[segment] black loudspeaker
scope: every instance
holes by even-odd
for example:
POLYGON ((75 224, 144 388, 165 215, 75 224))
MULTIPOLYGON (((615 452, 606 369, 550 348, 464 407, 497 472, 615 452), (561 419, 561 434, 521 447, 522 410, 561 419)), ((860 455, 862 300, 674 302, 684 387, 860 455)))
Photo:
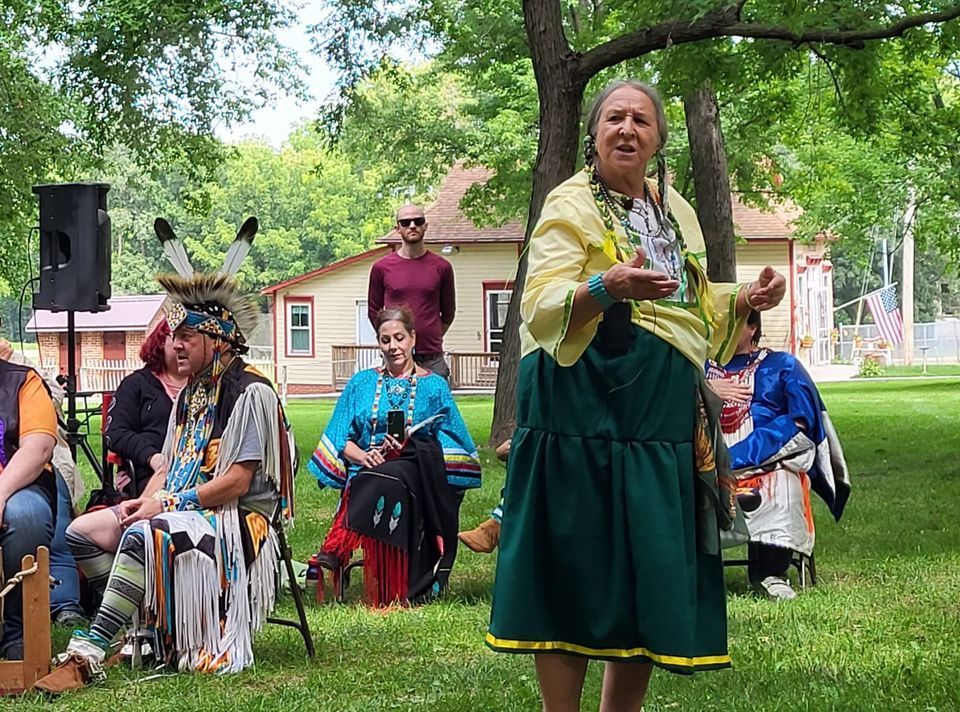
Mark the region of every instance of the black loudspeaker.
POLYGON ((34 185, 33 190, 39 197, 40 269, 40 282, 38 291, 33 295, 33 307, 38 310, 94 312, 109 310, 107 302, 111 295, 111 245, 110 220, 107 210, 106 196, 110 185, 97 183, 73 184, 34 185))

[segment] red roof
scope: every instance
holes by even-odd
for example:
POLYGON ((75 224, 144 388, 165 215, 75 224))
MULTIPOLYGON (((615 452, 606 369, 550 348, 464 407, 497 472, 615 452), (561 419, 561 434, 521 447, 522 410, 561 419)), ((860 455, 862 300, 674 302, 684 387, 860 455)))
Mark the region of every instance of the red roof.
POLYGON ((801 211, 789 203, 772 202, 772 211, 761 210, 755 207, 745 205, 738 194, 734 192, 732 204, 733 219, 736 234, 747 239, 791 239, 795 229, 790 223, 800 217, 801 211))
POLYGON ((381 246, 347 258, 279 283, 266 287, 261 290, 261 295, 273 295, 278 291, 295 285, 333 271, 364 260, 370 257, 385 254, 391 250, 385 246, 381 246))
MULTIPOLYGON (((139 295, 117 296, 108 300, 109 310, 102 312, 75 312, 75 322, 76 330, 81 332, 102 331, 145 331, 163 305, 166 295, 139 295)), ((28 332, 65 332, 67 328, 67 313, 38 310, 33 312, 26 328, 28 332)))
MULTIPOLYGON (((435 201, 425 208, 424 212, 429 226, 424 239, 425 243, 440 244, 475 243, 522 243, 524 238, 524 229, 521 221, 513 221, 499 227, 487 227, 479 228, 460 211, 459 203, 469 188, 475 184, 484 182, 490 177, 490 171, 483 167, 464 168, 461 161, 451 168, 440 187, 435 201)), ((389 244, 401 242, 399 233, 394 229, 376 242, 389 244)))

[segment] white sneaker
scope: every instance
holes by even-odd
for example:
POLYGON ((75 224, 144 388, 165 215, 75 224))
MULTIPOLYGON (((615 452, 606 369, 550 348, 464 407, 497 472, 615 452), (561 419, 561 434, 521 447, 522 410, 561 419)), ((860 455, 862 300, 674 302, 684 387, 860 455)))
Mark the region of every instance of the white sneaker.
POLYGON ((790 600, 795 599, 797 595, 790 585, 789 581, 783 578, 773 576, 769 576, 761 581, 759 587, 770 599, 777 600, 790 600))

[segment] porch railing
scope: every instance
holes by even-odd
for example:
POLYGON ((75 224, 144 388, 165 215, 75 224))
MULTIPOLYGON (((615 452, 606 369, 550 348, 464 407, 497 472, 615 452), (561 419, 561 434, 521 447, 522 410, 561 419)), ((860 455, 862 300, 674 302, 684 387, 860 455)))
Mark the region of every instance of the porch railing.
MULTIPOLYGON (((114 392, 122 379, 134 371, 142 367, 143 363, 139 359, 116 360, 92 359, 83 359, 78 366, 78 377, 77 390, 83 392, 114 392)), ((263 375, 272 380, 274 376, 274 363, 270 360, 252 360, 245 359, 247 363, 256 367, 263 375)), ((44 359, 41 364, 41 369, 48 373, 57 374, 59 367, 58 361, 49 359, 44 359)), ((281 395, 285 395, 285 367, 282 367, 280 375, 281 383, 277 384, 278 388, 282 391, 281 395)))
MULTIPOLYGON (((445 354, 450 370, 450 387, 456 389, 493 390, 497 384, 498 354, 491 352, 462 352, 452 351, 445 354)), ((331 347, 332 384, 336 390, 342 390, 353 375, 359 371, 382 364, 382 358, 378 347, 374 345, 335 345, 331 347)))
POLYGON ((347 383, 354 374, 362 370, 382 364, 381 352, 377 345, 334 345, 331 347, 332 355, 331 362, 333 386, 336 391, 343 390, 347 383))
POLYGON ((495 390, 499 363, 498 353, 489 352, 451 352, 447 355, 451 371, 450 378, 451 388, 462 389, 495 390))
POLYGON ((109 392, 115 391, 122 379, 133 371, 142 367, 142 362, 132 359, 120 360, 83 359, 78 370, 78 383, 77 390, 82 391, 109 392))

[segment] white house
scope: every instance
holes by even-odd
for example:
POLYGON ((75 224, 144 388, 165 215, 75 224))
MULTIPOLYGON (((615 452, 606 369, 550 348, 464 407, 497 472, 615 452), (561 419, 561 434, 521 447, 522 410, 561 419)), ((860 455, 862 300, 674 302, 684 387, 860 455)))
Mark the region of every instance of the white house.
MULTIPOLYGON (((371 264, 399 245, 399 235, 394 231, 380 239, 375 248, 261 290, 270 298, 277 382, 286 382, 288 394, 321 393, 340 389, 357 369, 380 363, 375 336, 367 317, 367 284, 371 264)), ((523 226, 517 221, 498 228, 478 228, 459 210, 459 203, 468 188, 488 175, 484 168, 453 168, 439 190, 436 201, 424 210, 429 224, 425 240, 429 249, 439 252, 452 263, 456 274, 457 317, 443 340, 451 363, 451 385, 462 388, 489 388, 494 386, 498 351, 523 240, 523 226)), ((763 265, 770 264, 789 277, 789 295, 782 305, 764 316, 764 344, 796 353, 805 334, 813 335, 815 347, 804 354, 816 363, 829 362, 830 331, 832 327, 832 284, 829 265, 823 258, 823 244, 807 246, 795 243, 789 222, 797 213, 784 207, 765 213, 734 200, 734 222, 743 243, 737 246, 738 278, 746 282, 754 278, 763 265)))

